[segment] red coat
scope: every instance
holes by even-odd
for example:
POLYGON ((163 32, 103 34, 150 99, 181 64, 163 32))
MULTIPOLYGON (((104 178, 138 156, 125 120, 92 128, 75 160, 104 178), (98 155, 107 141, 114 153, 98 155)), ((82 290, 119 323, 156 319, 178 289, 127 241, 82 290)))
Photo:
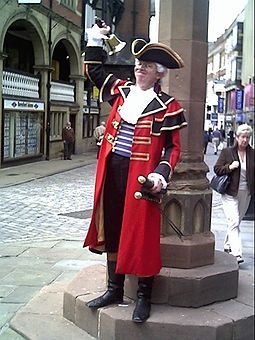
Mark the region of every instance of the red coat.
MULTIPOLYGON (((132 145, 124 210, 116 270, 118 273, 131 274, 139 276, 151 276, 157 274, 161 270, 160 245, 160 211, 157 203, 142 199, 136 199, 134 195, 141 187, 137 180, 139 175, 147 175, 152 172, 158 172, 164 174, 164 168, 169 169, 169 164, 173 170, 179 158, 180 148, 179 129, 187 124, 183 115, 183 110, 175 99, 164 93, 160 93, 147 107, 139 118, 135 127, 134 137, 132 145), (167 151, 162 157, 162 151, 167 146, 167 151)), ((111 112, 109 116, 99 156, 97 170, 95 188, 94 204, 91 222, 84 244, 94 251, 104 251, 103 213, 103 202, 102 198, 106 168, 107 157, 114 147, 114 141, 121 118, 118 112, 130 90, 130 86, 119 80, 110 82, 110 86, 103 85, 101 89, 102 99, 113 97, 111 112)))

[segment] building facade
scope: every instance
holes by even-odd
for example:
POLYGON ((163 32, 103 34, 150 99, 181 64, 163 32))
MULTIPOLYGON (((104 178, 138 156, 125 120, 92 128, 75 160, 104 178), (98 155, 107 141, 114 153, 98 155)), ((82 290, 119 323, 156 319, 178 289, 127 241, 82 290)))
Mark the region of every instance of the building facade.
POLYGON ((254 129, 254 28, 254 4, 252 0, 248 0, 247 5, 244 10, 240 13, 231 25, 217 41, 209 44, 207 79, 207 99, 205 113, 205 129, 215 126, 220 127, 224 127, 226 131, 235 130, 238 125, 244 123, 249 123, 254 129))
POLYGON ((0 98, 2 102, 0 110, 0 122, 1 128, 0 133, 1 167, 19 162, 44 158, 48 159, 58 157, 63 148, 62 141, 62 129, 67 121, 71 121, 76 137, 75 152, 83 152, 89 143, 84 137, 87 129, 81 123, 83 119, 83 109, 85 101, 83 67, 80 44, 82 28, 81 24, 82 10, 82 0, 73 1, 67 0, 43 0, 37 4, 22 4, 15 0, 1 2, 0 43, 0 98))
POLYGON ((84 54, 86 43, 86 30, 94 24, 96 15, 101 18, 110 25, 112 32, 127 43, 127 47, 118 54, 110 57, 107 63, 108 70, 123 78, 133 78, 133 61, 129 48, 133 39, 139 37, 149 39, 149 27, 150 17, 153 13, 153 1, 113 0, 30 0, 3 0, 0 5, 1 14, 0 29, 0 99, 2 104, 0 108, 0 166, 4 167, 23 162, 60 157, 63 151, 62 130, 68 120, 75 131, 75 140, 74 153, 82 153, 96 148, 93 136, 93 132, 101 119, 106 119, 109 112, 109 105, 99 105, 98 96, 98 90, 84 77, 84 54))

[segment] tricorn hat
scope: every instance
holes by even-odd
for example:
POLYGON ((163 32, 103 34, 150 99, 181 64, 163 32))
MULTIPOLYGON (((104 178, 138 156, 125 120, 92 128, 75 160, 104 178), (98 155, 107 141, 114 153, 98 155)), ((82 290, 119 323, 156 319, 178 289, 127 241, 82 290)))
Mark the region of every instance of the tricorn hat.
POLYGON ((155 62, 161 64, 169 69, 175 69, 184 67, 184 62, 178 54, 166 45, 159 43, 148 43, 142 39, 137 39, 133 41, 131 47, 131 51, 135 58, 140 59, 138 60, 144 61, 155 62))

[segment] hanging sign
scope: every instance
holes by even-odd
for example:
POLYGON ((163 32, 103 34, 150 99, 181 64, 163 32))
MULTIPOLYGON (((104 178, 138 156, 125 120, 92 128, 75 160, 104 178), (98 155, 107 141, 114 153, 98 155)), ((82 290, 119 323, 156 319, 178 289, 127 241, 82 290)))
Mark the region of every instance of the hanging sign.
POLYGON ((238 89, 237 91, 236 89, 236 110, 242 110, 243 108, 243 90, 238 89))
POLYGON ((224 98, 219 96, 218 99, 218 113, 223 113, 224 111, 224 98))

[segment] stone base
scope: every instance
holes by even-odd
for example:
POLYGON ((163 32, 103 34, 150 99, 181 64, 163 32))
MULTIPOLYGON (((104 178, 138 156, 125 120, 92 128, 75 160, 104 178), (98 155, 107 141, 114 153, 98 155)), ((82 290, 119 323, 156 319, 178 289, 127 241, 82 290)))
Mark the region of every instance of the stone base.
MULTIPOLYGON (((86 307, 86 302, 102 294, 105 290, 105 267, 101 265, 84 268, 69 285, 64 293, 64 317, 96 338, 102 340, 112 339, 117 340, 153 340, 157 339, 168 340, 181 340, 185 339, 194 340, 200 339, 215 340, 227 339, 232 340, 253 340, 253 326, 254 316, 252 295, 253 291, 253 278, 247 274, 240 282, 241 288, 238 298, 212 304, 198 308, 173 307, 167 304, 152 304, 151 317, 143 324, 135 324, 131 320, 135 302, 126 298, 124 304, 108 306, 94 311, 86 307)), ((183 303, 185 299, 195 305, 200 301, 208 302, 214 299, 217 301, 224 298, 228 299, 230 295, 228 290, 232 290, 233 298, 236 294, 238 270, 237 265, 233 263, 233 256, 216 251, 215 262, 211 271, 215 274, 210 274, 210 266, 192 270, 182 270, 182 274, 173 269, 168 269, 168 276, 166 274, 167 270, 164 268, 155 282, 153 300, 158 303, 169 298, 173 303, 175 300, 183 303), (228 265, 233 269, 229 271, 229 276, 224 276, 228 265), (229 288, 231 274, 235 283, 229 288), (175 289, 175 298, 169 289, 175 289), (158 291, 165 286, 163 293, 158 291), (170 282, 170 276, 173 281, 172 288, 170 282), (182 283, 178 292, 178 284, 182 283), (209 293, 203 291, 209 289, 209 293), (210 277, 214 275, 214 280, 210 277), (200 289, 200 299, 198 289, 200 289), (213 298, 209 297, 213 293, 213 298)), ((129 284, 127 279, 127 294, 129 284)))
MULTIPOLYGON (((173 306, 190 307, 201 307, 218 301, 222 301, 237 297, 238 285, 238 266, 235 257, 231 256, 223 252, 215 251, 215 264, 192 269, 162 268, 159 274, 155 277, 152 295, 152 302, 158 304, 168 304, 173 306)), ((137 277, 129 275, 127 275, 125 282, 125 295, 134 300, 136 299, 137 283, 137 277)))
POLYGON ((160 245, 161 254, 162 262, 164 267, 175 268, 182 268, 186 269, 209 265, 214 263, 215 236, 212 232, 194 234, 190 236, 185 236, 181 239, 174 235, 161 238, 160 245))

